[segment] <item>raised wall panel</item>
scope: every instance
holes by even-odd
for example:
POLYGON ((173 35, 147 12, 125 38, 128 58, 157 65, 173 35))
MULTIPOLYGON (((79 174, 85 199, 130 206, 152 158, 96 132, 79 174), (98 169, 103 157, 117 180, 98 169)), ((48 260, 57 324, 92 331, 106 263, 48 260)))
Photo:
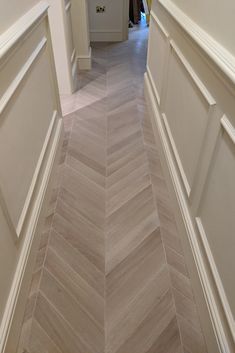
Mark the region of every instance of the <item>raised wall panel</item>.
POLYGON ((0 180, 0 341, 0 353, 15 353, 21 328, 25 305, 35 259, 35 254, 40 239, 41 225, 43 223, 50 193, 52 177, 61 140, 62 128, 62 120, 59 115, 60 109, 51 44, 47 13, 48 5, 45 1, 41 1, 20 18, 7 31, 0 35, 0 180))
POLYGON ((160 103, 161 95, 163 82, 163 78, 167 57, 168 50, 168 45, 167 38, 168 40, 168 35, 161 24, 157 19, 155 15, 152 14, 151 19, 150 33, 149 40, 148 68, 148 72, 151 78, 152 82, 159 105, 160 103))
POLYGON ((0 161, 1 165, 0 176, 0 181, 4 196, 11 218, 16 229, 17 229, 30 189, 31 184, 38 161, 44 140, 54 111, 53 96, 50 85, 45 85, 44 82, 47 81, 51 70, 46 49, 46 36, 39 37, 34 35, 32 39, 36 40, 34 45, 30 46, 30 52, 28 43, 24 43, 21 48, 20 54, 22 55, 18 61, 21 64, 15 69, 14 65, 18 56, 12 56, 11 59, 4 68, 4 76, 10 72, 10 76, 14 75, 14 78, 10 80, 5 88, 5 93, 0 102, 4 100, 4 96, 8 97, 6 105, 0 116, 0 161), (40 122, 40 124, 35 124, 35 120, 40 122), (22 128, 24 132, 19 134, 22 128), (28 93, 31 92, 30 99, 28 93), (44 104, 40 104, 43 100, 44 104))
POLYGON ((210 116, 213 112, 215 102, 206 88, 191 67, 173 41, 171 41, 171 48, 169 61, 167 85, 164 115, 163 116, 166 127, 182 180, 188 196, 190 196, 203 144, 206 131, 210 116))
POLYGON ((205 188, 197 220, 203 243, 214 277, 220 296, 223 306, 235 338, 235 329, 234 322, 235 316, 234 273, 235 263, 234 259, 235 241, 235 137, 234 128, 228 123, 228 119, 224 116, 222 119, 223 124, 227 124, 228 128, 223 129, 218 141, 215 154, 205 188))
MULTIPOLYGON (((208 352, 213 353, 233 353, 235 346, 235 327, 234 323, 235 307, 234 293, 235 287, 234 275, 235 223, 235 116, 235 64, 234 57, 202 28, 190 18, 171 0, 153 0, 152 17, 156 17, 158 22, 164 23, 164 28, 169 34, 170 48, 164 78, 161 105, 154 89, 157 83, 151 81, 151 74, 147 73, 145 85, 148 104, 150 108, 151 118, 164 169, 179 232, 199 314, 208 352)), ((162 57, 158 50, 158 40, 153 29, 150 33, 150 44, 155 47, 156 55, 162 57)), ((189 352, 201 352, 191 341, 187 348, 189 352)), ((184 340, 184 335, 182 331, 181 336, 184 340)))

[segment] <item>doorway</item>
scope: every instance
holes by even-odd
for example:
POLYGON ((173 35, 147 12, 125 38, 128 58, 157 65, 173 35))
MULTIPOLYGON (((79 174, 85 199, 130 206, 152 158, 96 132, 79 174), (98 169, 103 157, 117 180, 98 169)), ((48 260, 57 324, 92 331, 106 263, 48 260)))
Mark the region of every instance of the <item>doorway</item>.
POLYGON ((152 0, 130 0, 129 5, 129 28, 133 28, 136 25, 142 24, 143 25, 149 25, 150 16, 151 4, 152 0))

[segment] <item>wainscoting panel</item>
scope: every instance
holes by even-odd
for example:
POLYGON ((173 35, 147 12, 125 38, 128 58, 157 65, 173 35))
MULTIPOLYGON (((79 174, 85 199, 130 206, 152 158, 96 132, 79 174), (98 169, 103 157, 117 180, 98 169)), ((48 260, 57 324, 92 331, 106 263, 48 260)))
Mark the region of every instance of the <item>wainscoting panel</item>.
POLYGON ((222 304, 230 326, 231 332, 235 333, 234 321, 235 317, 234 275, 232 270, 234 267, 234 259, 235 239, 234 235, 235 225, 235 213, 234 192, 235 188, 234 184, 235 176, 235 138, 234 129, 225 115, 222 119, 223 127, 219 137, 211 167, 205 187, 198 214, 197 221, 199 230, 204 248, 207 255, 216 285, 222 300, 222 304))
POLYGON ((62 127, 62 122, 53 60, 47 14, 48 6, 45 2, 40 2, 23 16, 4 33, 0 37, 0 162, 1 166, 0 175, 0 222, 1 234, 0 247, 1 251, 0 262, 0 352, 9 353, 15 352, 20 334, 26 300, 35 259, 35 253, 38 245, 40 231, 48 201, 55 161, 57 157, 61 139, 62 127))
POLYGON ((29 187, 32 183, 43 140, 47 132, 48 126, 48 118, 53 116, 53 97, 51 91, 50 86, 46 87, 40 95, 40 98, 47 103, 43 107, 44 112, 38 109, 38 105, 40 104, 38 92, 34 87, 40 86, 48 79, 50 68, 45 50, 46 42, 46 37, 42 37, 33 50, 31 55, 25 59, 19 72, 16 72, 15 77, 6 91, 4 95, 10 95, 7 105, 1 115, 0 144, 0 162, 2 167, 0 175, 1 181, 1 185, 6 202, 9 207, 9 211, 14 225, 17 231, 18 237, 22 226, 24 215, 29 205, 31 190, 29 187), (28 129, 22 134, 17 133, 24 125, 28 129), (20 163, 16 169, 14 164, 18 162, 19 154, 22 156, 20 163), (32 92, 30 102, 28 99, 28 92, 32 92), (40 121, 40 126, 34 123, 35 119, 40 121), (14 125, 16 133, 11 133, 14 125), (34 143, 34 149, 30 148, 33 141, 34 143), (49 116, 47 112, 51 112, 49 116))
MULTIPOLYGON (((171 273, 172 285, 182 342, 188 352, 205 352, 194 332, 198 329, 193 318, 196 312, 186 299, 180 298, 179 292, 183 292, 188 299, 192 298, 189 288, 190 281, 183 280, 182 274, 191 281, 194 299, 199 316, 199 320, 209 353, 233 353, 235 348, 235 327, 234 323, 235 307, 234 297, 235 283, 232 269, 235 268, 234 253, 234 238, 235 152, 234 146, 235 136, 235 88, 234 84, 235 58, 184 13, 170 0, 153 0, 149 56, 148 62, 152 61, 145 76, 145 90, 156 144, 159 149, 161 161, 167 181, 167 186, 170 192, 172 209, 176 222, 183 252, 181 251, 178 238, 170 236, 169 231, 164 237, 168 264, 174 269, 171 273), (167 34, 165 48, 169 45, 168 58, 163 59, 162 28, 167 34), (159 78, 160 69, 163 74, 163 78, 159 78), (155 23, 160 23, 161 27, 157 27, 155 23), (155 54, 155 60, 150 58, 155 54)), ((161 205, 163 196, 161 192, 157 198, 161 205)), ((162 222, 170 222, 162 213, 162 222)))
POLYGON ((213 108, 216 104, 213 98, 198 77, 173 41, 169 41, 171 46, 168 73, 165 103, 165 109, 163 117, 166 128, 172 148, 182 180, 188 196, 190 196, 201 151, 209 118, 213 115, 213 108), (190 150, 184 147, 190 145, 190 150))
POLYGON ((148 53, 148 58, 147 69, 150 75, 152 83, 155 88, 155 92, 159 105, 160 103, 160 98, 162 89, 164 72, 166 65, 168 45, 167 38, 168 40, 168 34, 159 21, 155 15, 152 15, 152 20, 150 28, 149 44, 148 53))

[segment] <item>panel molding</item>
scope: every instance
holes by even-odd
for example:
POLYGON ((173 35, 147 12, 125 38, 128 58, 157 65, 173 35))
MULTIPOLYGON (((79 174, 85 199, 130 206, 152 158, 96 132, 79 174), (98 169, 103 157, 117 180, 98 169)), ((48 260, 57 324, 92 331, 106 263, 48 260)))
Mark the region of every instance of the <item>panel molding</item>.
POLYGON ((170 40, 170 45, 175 54, 188 74, 190 76, 191 80, 197 88, 204 100, 206 100, 209 106, 217 105, 215 100, 200 79, 196 73, 183 54, 177 45, 174 40, 170 40))
POLYGON ((63 127, 62 118, 58 118, 54 113, 56 123, 53 124, 54 128, 54 133, 49 136, 54 140, 48 139, 47 147, 51 145, 48 158, 46 162, 45 170, 42 179, 37 196, 35 200, 27 226, 24 243, 23 244, 16 270, 13 280, 0 327, 0 352, 4 353, 7 346, 9 336, 14 319, 18 301, 21 292, 29 258, 31 251, 32 245, 34 242, 36 231, 42 208, 44 204, 45 196, 51 176, 62 133, 63 127))
POLYGON ((177 166, 179 170, 180 174, 182 180, 188 197, 190 197, 191 191, 192 191, 190 186, 186 175, 176 146, 173 136, 171 132, 170 126, 169 126, 167 118, 165 114, 162 114, 162 116, 163 122, 165 127, 169 142, 170 142, 171 148, 174 155, 177 166))
POLYGON ((71 5, 71 1, 68 1, 65 6, 65 11, 67 12, 71 9, 72 3, 71 5))
POLYGON ((151 83, 152 88, 154 92, 154 94, 159 106, 161 105, 161 100, 160 96, 158 92, 155 84, 154 81, 151 71, 148 64, 147 63, 146 71, 148 75, 150 83, 151 83))
POLYGON ((43 164, 45 157, 50 141, 56 122, 58 116, 58 112, 56 111, 55 110, 51 119, 49 127, 44 141, 40 155, 38 160, 32 180, 26 198, 20 217, 19 221, 17 225, 16 232, 17 236, 20 237, 25 221, 27 218, 30 204, 31 205, 39 177, 43 164))
POLYGON ((30 30, 33 26, 35 28, 36 24, 46 15, 49 7, 48 3, 44 1, 41 1, 23 16, 5 32, 0 36, 0 64, 11 51, 19 42, 23 40, 23 38, 30 30))
POLYGON ((151 10, 150 15, 151 17, 158 26, 161 31, 166 38, 169 38, 169 34, 160 21, 157 17, 155 13, 152 11, 151 10))
POLYGON ((78 66, 80 70, 90 70, 92 65, 92 51, 91 47, 89 47, 89 51, 88 55, 78 55, 77 58, 78 66))
POLYGON ((76 56, 76 49, 74 48, 72 52, 71 59, 71 65, 74 61, 76 56))
POLYGON ((149 79, 148 74, 145 74, 145 93, 149 106, 151 119, 155 133, 159 136, 161 149, 170 177, 175 196, 182 221, 182 225, 187 235, 187 242, 188 242, 192 253, 194 265, 196 269, 200 282, 200 284, 208 311, 208 318, 215 336, 214 341, 220 353, 233 353, 233 344, 228 339, 227 332, 223 322, 214 292, 205 263, 205 257, 200 247, 195 230, 194 225, 189 212, 187 201, 183 192, 179 175, 176 169, 168 139, 166 135, 161 112, 159 107, 149 79))
POLYGON ((220 69, 227 79, 223 82, 227 84, 232 91, 233 94, 235 94, 235 57, 204 30, 199 26, 192 20, 176 5, 170 0, 158 0, 159 4, 165 9, 176 22, 190 37, 201 49, 205 53, 204 58, 206 61, 206 55, 211 59, 212 63, 209 60, 208 62, 216 75, 221 79, 221 75, 214 65, 211 65, 213 63, 220 69), (229 80, 230 86, 228 83, 228 79, 229 80))
MULTIPOLYGON (((12 277, 8 281, 9 289, 7 289, 7 296, 4 300, 4 305, 0 323, 0 353, 11 352, 15 352, 23 314, 24 306, 27 298, 26 293, 28 289, 35 259, 35 253, 39 240, 38 234, 48 201, 47 190, 49 190, 50 185, 54 171, 54 167, 62 139, 63 125, 62 120, 58 115, 57 110, 60 111, 56 82, 50 77, 44 83, 50 85, 54 95, 53 108, 47 109, 49 127, 43 138, 41 150, 35 160, 36 168, 32 179, 29 183, 29 187, 27 195, 18 225, 13 224, 12 220, 5 201, 1 198, 0 202, 3 209, 4 215, 9 226, 9 236, 12 235, 17 244, 9 240, 16 257, 11 263, 15 266, 12 269, 12 277), (19 240, 18 235, 23 235, 19 240)), ((51 49, 50 33, 48 31, 47 11, 49 6, 47 2, 41 1, 18 20, 5 32, 0 37, 0 69, 2 69, 15 54, 18 58, 18 50, 24 42, 30 52, 26 55, 25 51, 16 73, 11 71, 13 77, 0 98, 0 115, 4 110, 8 104, 12 104, 12 98, 19 88, 24 90, 22 83, 26 75, 30 75, 31 68, 36 65, 38 58, 47 45, 46 54, 53 78, 55 78, 53 60, 51 49), (34 38, 33 47, 30 37, 33 33, 37 33, 34 38), (42 25, 43 29, 38 27, 42 25)))
MULTIPOLYGON (((215 100, 200 79, 192 67, 184 56, 181 51, 173 40, 170 40, 170 48, 169 57, 174 52, 182 67, 189 77, 192 84, 205 102, 206 102, 208 106, 208 110, 206 127, 203 139, 203 143, 200 149, 197 165, 199 164, 202 155, 206 132, 211 119, 212 119, 215 111, 216 104, 217 104, 215 100)), ((192 193, 195 181, 197 174, 198 168, 197 168, 192 182, 192 186, 190 186, 187 176, 185 172, 184 167, 177 149, 166 114, 163 112, 162 117, 169 140, 175 159, 177 166, 179 170, 184 187, 188 198, 191 198, 192 193)), ((166 83, 164 88, 166 96, 168 88, 166 83)), ((169 72, 169 66, 166 71, 169 72)), ((169 63, 170 57, 168 61, 168 67, 169 63)))
POLYGON ((21 214, 18 222, 17 227, 14 226, 7 203, 5 200, 4 195, 0 186, 1 204, 9 226, 16 241, 21 237, 22 232, 24 224, 28 216, 29 211, 29 207, 32 203, 34 194, 37 187, 37 182, 44 163, 45 156, 48 149, 50 143, 50 139, 54 130, 58 115, 58 111, 54 111, 43 145, 33 176, 32 180, 30 184, 29 188, 21 214))
POLYGON ((157 88, 154 82, 153 76, 152 75, 151 70, 147 61, 147 65, 146 69, 154 91, 156 98, 160 107, 162 104, 163 93, 165 89, 164 85, 165 79, 167 76, 167 70, 169 58, 170 38, 169 34, 166 30, 153 11, 151 11, 150 16, 152 19, 156 24, 160 30, 165 39, 167 47, 166 54, 165 52, 166 57, 166 61, 164 66, 163 75, 162 89, 161 92, 158 92, 157 88))
POLYGON ((47 37, 43 37, 39 43, 37 45, 31 54, 25 62, 3 95, 0 100, 0 115, 1 115, 16 92, 25 77, 37 58, 43 49, 46 45, 47 41, 47 37))
MULTIPOLYGON (((221 279, 216 266, 213 255, 211 251, 210 246, 208 242, 204 226, 200 217, 195 218, 198 230, 200 236, 204 251, 206 255, 208 265, 212 274, 217 289, 221 304, 222 304, 227 320, 229 328, 231 332, 234 342, 235 340, 235 324, 232 312, 231 311, 229 303, 226 295, 224 289, 221 279)), ((221 325, 220 321, 217 325, 221 325)))
POLYGON ((221 124, 224 129, 232 141, 234 145, 235 143, 235 129, 231 123, 230 122, 226 115, 224 115, 221 120, 221 124))
MULTIPOLYGON (((14 235, 16 241, 21 235, 22 230, 33 197, 34 191, 37 185, 37 182, 43 163, 48 144, 56 121, 57 113, 58 112, 54 111, 47 133, 36 167, 25 201, 22 210, 16 227, 15 227, 6 201, 4 198, 4 194, 1 190, 1 186, 0 185, 1 202, 8 224, 12 231, 13 236, 14 235)), ((5 92, 0 100, 0 116, 11 101, 22 83, 24 79, 40 54, 46 45, 48 39, 44 36, 37 45, 31 54, 25 62, 9 86, 5 92)))

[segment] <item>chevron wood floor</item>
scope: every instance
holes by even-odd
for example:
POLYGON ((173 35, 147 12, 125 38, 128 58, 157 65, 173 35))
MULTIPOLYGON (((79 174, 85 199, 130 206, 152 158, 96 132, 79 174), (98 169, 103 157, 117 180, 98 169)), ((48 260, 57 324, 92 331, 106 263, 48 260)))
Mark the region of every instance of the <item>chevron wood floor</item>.
MULTIPOLYGON (((63 110, 69 114, 65 116, 66 131, 59 172, 62 182, 56 185, 53 202, 42 238, 31 288, 19 352, 25 349, 30 353, 195 353, 206 353, 185 264, 177 258, 179 251, 174 252, 170 245, 165 256, 166 244, 168 240, 180 248, 179 237, 172 238, 170 233, 164 232, 164 244, 156 202, 156 185, 159 174, 155 173, 158 163, 152 146, 153 138, 149 123, 144 114, 145 108, 143 97, 143 75, 145 68, 147 41, 147 29, 132 30, 128 43, 95 45, 93 49, 93 70, 81 76, 81 91, 63 102, 63 110), (195 331, 191 336, 190 331, 192 324, 195 331), (180 335, 179 322, 182 329, 184 336, 180 335), (180 273, 174 270, 174 266, 181 269, 180 273), (173 292, 172 281, 176 284, 173 292), (171 271, 168 262, 172 262, 171 271), (185 312, 182 308, 187 303, 185 312)), ((167 217, 160 206, 161 218, 167 217)))

